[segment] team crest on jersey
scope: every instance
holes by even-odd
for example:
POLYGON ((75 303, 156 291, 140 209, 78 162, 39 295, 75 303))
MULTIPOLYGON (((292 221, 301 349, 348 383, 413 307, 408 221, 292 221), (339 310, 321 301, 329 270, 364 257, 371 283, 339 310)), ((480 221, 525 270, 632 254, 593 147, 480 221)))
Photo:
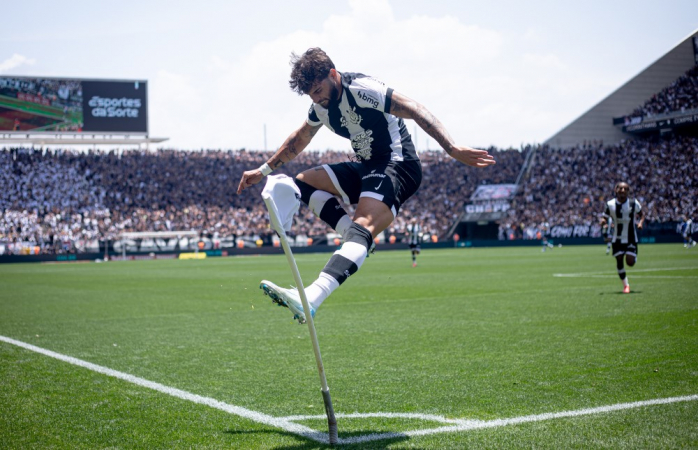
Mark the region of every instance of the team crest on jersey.
POLYGON ((348 121, 347 119, 343 114, 341 118, 340 117, 340 122, 343 127, 348 128, 348 123, 350 123, 354 125, 359 125, 362 120, 362 117, 355 111, 356 107, 355 107, 351 109, 353 110, 347 111, 349 115, 348 121))
POLYGON ((371 148, 365 148, 363 149, 356 152, 356 153, 361 160, 370 160, 371 158, 371 148))
POLYGON ((352 137, 352 147, 356 152, 357 155, 363 160, 370 160, 372 155, 371 150, 371 144, 374 140, 372 136, 372 130, 367 130, 352 137))

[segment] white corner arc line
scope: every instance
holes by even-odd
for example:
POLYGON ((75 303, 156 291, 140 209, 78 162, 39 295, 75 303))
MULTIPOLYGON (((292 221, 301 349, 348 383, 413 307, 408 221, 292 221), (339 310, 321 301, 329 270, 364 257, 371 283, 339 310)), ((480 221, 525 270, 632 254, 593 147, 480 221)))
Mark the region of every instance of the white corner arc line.
MULTIPOLYGON (((428 429, 410 431, 399 433, 379 433, 340 439, 340 444, 355 444, 370 441, 403 437, 411 437, 422 436, 440 433, 457 432, 488 428, 495 428, 505 426, 563 418, 575 417, 637 408, 649 406, 692 401, 698 400, 698 395, 684 396, 617 404, 585 409, 516 417, 507 419, 497 419, 488 421, 470 420, 461 420, 461 424, 450 426, 428 429)), ((380 413, 358 414, 352 416, 357 417, 367 416, 376 417, 380 413)))
MULTIPOLYGON (((337 414, 336 418, 402 418, 447 423, 453 425, 442 427, 401 432, 378 433, 339 439, 339 444, 354 444, 379 440, 421 436, 442 433, 455 432, 498 427, 563 418, 575 417, 657 405, 698 400, 698 395, 683 396, 657 399, 553 413, 547 413, 486 421, 467 419, 449 419, 439 415, 411 413, 363 413, 337 414)), ((106 375, 110 376, 181 399, 204 405, 260 423, 278 428, 321 443, 330 443, 327 434, 293 422, 298 420, 325 419, 325 415, 299 415, 283 417, 275 417, 184 391, 91 363, 6 337, 0 336, 1 341, 106 375)))
POLYGON ((327 433, 322 433, 305 426, 286 420, 222 402, 209 397, 205 397, 167 386, 138 377, 101 366, 82 360, 45 349, 0 335, 0 340, 10 344, 84 368, 109 376, 113 377, 181 399, 208 406, 217 409, 260 423, 282 429, 295 434, 301 435, 322 443, 328 442, 327 433))

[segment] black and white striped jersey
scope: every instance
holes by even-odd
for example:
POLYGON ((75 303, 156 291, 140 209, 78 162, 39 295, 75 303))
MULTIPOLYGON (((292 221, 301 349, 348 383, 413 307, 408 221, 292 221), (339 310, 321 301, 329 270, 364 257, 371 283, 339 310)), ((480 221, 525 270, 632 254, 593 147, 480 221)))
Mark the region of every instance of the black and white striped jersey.
POLYGON ((607 201, 604 213, 605 218, 612 220, 614 224, 612 239, 613 243, 619 242, 623 244, 637 244, 637 232, 635 226, 635 220, 636 216, 641 210, 641 205, 637 199, 629 199, 625 202, 621 204, 617 199, 607 201))
POLYGON ((421 237, 420 235, 422 231, 422 227, 418 224, 414 223, 415 224, 407 224, 406 228, 409 234, 408 237, 408 243, 411 245, 419 245, 421 241, 421 237))
POLYGON ((341 73, 341 80, 343 88, 340 102, 333 102, 327 109, 318 104, 312 103, 308 114, 307 123, 314 126, 322 124, 335 133, 350 140, 352 148, 360 160, 373 162, 415 160, 419 159, 410 135, 402 118, 389 114, 393 90, 377 79, 358 73, 341 73))

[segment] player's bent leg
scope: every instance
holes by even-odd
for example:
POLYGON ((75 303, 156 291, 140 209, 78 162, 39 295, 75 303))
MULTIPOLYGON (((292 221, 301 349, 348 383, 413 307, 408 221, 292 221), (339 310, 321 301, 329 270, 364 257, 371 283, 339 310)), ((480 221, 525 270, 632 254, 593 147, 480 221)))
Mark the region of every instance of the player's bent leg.
POLYGON ((370 197, 360 197, 354 217, 354 222, 363 226, 370 232, 373 238, 389 227, 395 217, 392 211, 385 203, 370 197))
POLYGON ((330 192, 318 189, 302 180, 296 177, 295 183, 298 187, 301 193, 301 201, 306 204, 313 213, 341 235, 344 236, 348 227, 351 225, 352 221, 335 196, 330 192))
POLYGON ((316 281, 306 288, 306 295, 313 308, 317 310, 324 300, 349 277, 358 271, 366 258, 373 241, 371 234, 365 227, 353 222, 347 231, 342 245, 332 256, 318 277, 316 281))
POLYGON ((616 257, 617 263, 617 269, 619 277, 623 283, 624 286, 623 291, 625 293, 630 293, 630 288, 629 283, 626 272, 624 268, 624 264, 623 262, 624 256, 622 253, 616 257))
POLYGON ((624 268, 623 255, 619 255, 621 256, 616 257, 618 274, 621 280, 624 280, 626 277, 626 272, 624 268))
POLYGON ((637 258, 638 248, 637 244, 629 244, 625 253, 626 255, 626 263, 631 267, 635 265, 637 258))
POLYGON ((320 190, 336 195, 340 195, 328 173, 322 166, 319 166, 302 172, 296 176, 296 180, 300 180, 314 188, 320 190))
POLYGON ((316 311, 324 300, 349 277, 358 271, 366 258, 369 250, 372 246, 374 237, 390 225, 393 219, 392 211, 383 203, 371 198, 361 198, 357 207, 354 223, 347 229, 342 247, 334 253, 320 274, 317 280, 306 289, 306 296, 313 307, 316 311))

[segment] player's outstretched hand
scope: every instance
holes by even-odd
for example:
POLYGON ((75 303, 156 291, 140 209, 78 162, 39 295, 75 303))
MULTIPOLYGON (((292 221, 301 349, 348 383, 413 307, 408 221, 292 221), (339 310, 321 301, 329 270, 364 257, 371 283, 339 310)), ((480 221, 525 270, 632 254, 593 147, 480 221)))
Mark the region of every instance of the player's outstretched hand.
POLYGON ((496 162, 493 157, 485 150, 474 149, 466 146, 454 146, 453 150, 450 154, 452 157, 464 164, 475 167, 486 167, 495 164, 496 162))
POLYGON ((245 189, 261 181, 264 177, 262 173, 259 169, 254 169, 249 171, 245 171, 242 176, 237 190, 237 194, 239 194, 245 189))

